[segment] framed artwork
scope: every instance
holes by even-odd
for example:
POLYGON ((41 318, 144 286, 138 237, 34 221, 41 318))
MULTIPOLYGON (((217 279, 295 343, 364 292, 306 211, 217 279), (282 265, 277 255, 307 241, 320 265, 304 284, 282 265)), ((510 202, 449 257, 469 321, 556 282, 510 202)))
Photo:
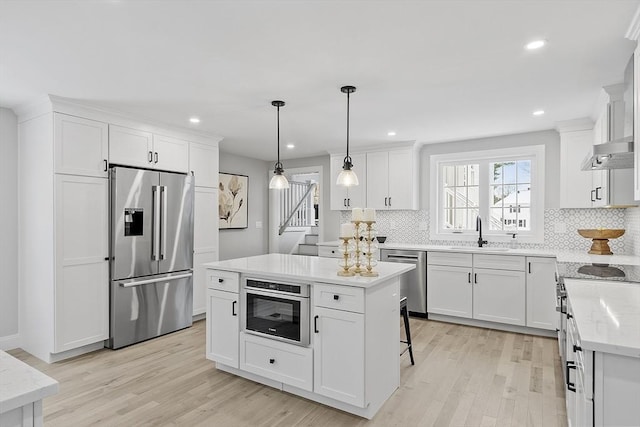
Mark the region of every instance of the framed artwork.
POLYGON ((242 229, 248 227, 248 176, 235 174, 223 173, 219 173, 219 193, 218 197, 219 211, 219 229, 242 229))

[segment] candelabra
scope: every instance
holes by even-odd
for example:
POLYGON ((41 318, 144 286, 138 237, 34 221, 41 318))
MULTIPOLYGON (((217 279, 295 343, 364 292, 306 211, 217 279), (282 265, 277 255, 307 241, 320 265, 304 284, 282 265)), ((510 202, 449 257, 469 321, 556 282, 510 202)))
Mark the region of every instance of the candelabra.
POLYGON ((366 235, 365 240, 366 250, 364 253, 366 260, 366 271, 361 271, 360 275, 364 277, 377 277, 379 274, 372 269, 377 263, 373 255, 378 246, 372 241, 375 237, 375 231, 373 228, 373 224, 375 224, 375 221, 364 221, 364 224, 366 224, 366 235))
POLYGON ((362 245, 361 237, 361 233, 360 226, 362 222, 358 220, 354 220, 350 221, 354 224, 355 251, 354 256, 354 262, 355 266, 353 270, 355 274, 359 274, 363 271, 361 268, 361 243, 362 245))
POLYGON ((349 247, 349 242, 352 237, 348 236, 339 238, 343 241, 341 250, 343 259, 341 263, 341 267, 342 269, 338 271, 337 275, 348 277, 353 276, 356 274, 349 269, 352 267, 350 252, 349 247))

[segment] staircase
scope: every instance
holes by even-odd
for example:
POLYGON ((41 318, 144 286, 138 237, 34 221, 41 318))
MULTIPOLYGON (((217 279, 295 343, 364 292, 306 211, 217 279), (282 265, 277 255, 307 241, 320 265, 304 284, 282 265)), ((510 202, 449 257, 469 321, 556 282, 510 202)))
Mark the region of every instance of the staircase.
POLYGON ((316 244, 318 241, 318 227, 316 226, 311 227, 309 232, 305 234, 303 243, 298 243, 297 254, 301 255, 318 256, 318 248, 316 244))

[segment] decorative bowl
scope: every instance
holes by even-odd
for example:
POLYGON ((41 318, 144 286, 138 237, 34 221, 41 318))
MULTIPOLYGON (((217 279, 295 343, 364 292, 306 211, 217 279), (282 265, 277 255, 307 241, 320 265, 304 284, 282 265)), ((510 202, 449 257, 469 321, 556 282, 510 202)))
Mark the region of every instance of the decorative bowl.
POLYGON ((578 233, 583 237, 592 239, 593 243, 588 253, 600 255, 609 255, 613 254, 608 244, 608 240, 620 237, 625 233, 625 229, 577 229, 578 233))
POLYGON ((382 244, 383 243, 385 242, 387 237, 385 236, 377 236, 376 238, 378 242, 382 244))

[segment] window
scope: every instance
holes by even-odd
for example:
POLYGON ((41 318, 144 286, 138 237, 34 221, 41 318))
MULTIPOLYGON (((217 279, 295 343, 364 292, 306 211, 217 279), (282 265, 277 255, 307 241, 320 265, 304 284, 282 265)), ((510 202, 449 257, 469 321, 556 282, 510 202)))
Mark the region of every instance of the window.
POLYGON ((508 234, 517 233, 519 241, 530 242, 542 242, 543 236, 544 191, 544 146, 525 147, 431 156, 431 240, 477 240, 476 220, 479 216, 483 221, 483 235, 490 236, 495 241, 505 240, 508 234))

